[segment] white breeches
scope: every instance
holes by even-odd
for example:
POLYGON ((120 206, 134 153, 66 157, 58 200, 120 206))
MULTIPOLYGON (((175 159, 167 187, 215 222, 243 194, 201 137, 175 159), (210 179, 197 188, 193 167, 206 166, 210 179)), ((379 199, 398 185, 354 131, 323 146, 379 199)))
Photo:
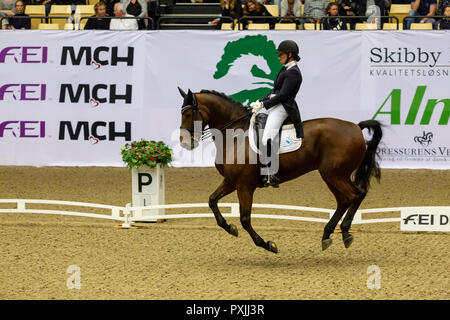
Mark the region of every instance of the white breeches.
POLYGON ((263 133, 262 142, 266 146, 269 139, 273 139, 277 136, 282 125, 288 116, 287 112, 281 104, 279 104, 267 110, 268 109, 262 109, 269 114, 268 116, 265 128, 263 133))

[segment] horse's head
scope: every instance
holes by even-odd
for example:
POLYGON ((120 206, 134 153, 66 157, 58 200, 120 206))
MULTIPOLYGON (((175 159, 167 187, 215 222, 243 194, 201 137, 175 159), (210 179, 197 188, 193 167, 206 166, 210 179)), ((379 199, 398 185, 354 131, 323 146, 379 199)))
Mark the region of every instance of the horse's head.
POLYGON ((180 145, 184 148, 190 150, 196 148, 199 144, 203 130, 204 125, 205 126, 203 117, 199 109, 198 103, 195 95, 189 89, 187 95, 183 90, 178 88, 180 93, 184 99, 181 111, 182 119, 181 117, 180 136, 180 145))

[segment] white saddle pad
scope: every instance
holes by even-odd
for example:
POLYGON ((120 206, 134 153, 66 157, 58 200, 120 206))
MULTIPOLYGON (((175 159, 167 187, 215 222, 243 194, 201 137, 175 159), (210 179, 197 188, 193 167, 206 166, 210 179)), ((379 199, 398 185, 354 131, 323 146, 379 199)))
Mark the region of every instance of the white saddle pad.
MULTIPOLYGON (((296 151, 301 147, 302 143, 302 138, 297 139, 295 129, 293 124, 292 124, 282 126, 282 130, 280 140, 280 148, 278 153, 281 154, 296 151)), ((256 153, 261 153, 256 146, 254 130, 255 114, 253 115, 250 122, 249 139, 249 143, 252 150, 256 153)))

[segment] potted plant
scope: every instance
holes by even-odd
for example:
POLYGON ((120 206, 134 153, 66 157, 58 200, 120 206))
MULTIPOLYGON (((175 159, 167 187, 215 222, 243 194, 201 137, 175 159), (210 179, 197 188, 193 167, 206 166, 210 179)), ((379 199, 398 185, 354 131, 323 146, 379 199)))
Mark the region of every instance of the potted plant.
POLYGON ((139 168, 142 166, 147 166, 150 168, 154 168, 158 166, 164 167, 169 165, 172 160, 172 151, 164 142, 160 141, 149 141, 142 139, 139 141, 133 141, 130 143, 126 143, 121 149, 122 159, 125 163, 128 168, 139 168))
MULTIPOLYGON (((164 167, 168 166, 172 160, 172 151, 163 141, 150 141, 142 139, 139 141, 133 141, 124 145, 121 149, 122 159, 126 165, 132 171, 132 206, 137 207, 155 205, 161 205, 165 204, 164 179, 164 167)), ((139 210, 134 213, 134 218, 145 218, 150 215, 165 215, 165 209, 154 209, 152 210, 139 210)), ((156 218, 145 221, 156 222, 156 218)))

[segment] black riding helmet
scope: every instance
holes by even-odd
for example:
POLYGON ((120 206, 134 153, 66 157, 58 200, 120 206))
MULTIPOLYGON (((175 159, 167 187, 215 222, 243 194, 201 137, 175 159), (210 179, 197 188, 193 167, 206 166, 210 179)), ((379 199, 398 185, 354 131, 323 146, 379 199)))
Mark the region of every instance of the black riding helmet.
POLYGON ((300 60, 299 53, 299 49, 297 45, 294 41, 290 40, 284 40, 279 44, 278 49, 277 47, 278 52, 283 52, 287 54, 289 57, 289 53, 292 53, 292 57, 293 56, 295 61, 299 61, 300 60))

